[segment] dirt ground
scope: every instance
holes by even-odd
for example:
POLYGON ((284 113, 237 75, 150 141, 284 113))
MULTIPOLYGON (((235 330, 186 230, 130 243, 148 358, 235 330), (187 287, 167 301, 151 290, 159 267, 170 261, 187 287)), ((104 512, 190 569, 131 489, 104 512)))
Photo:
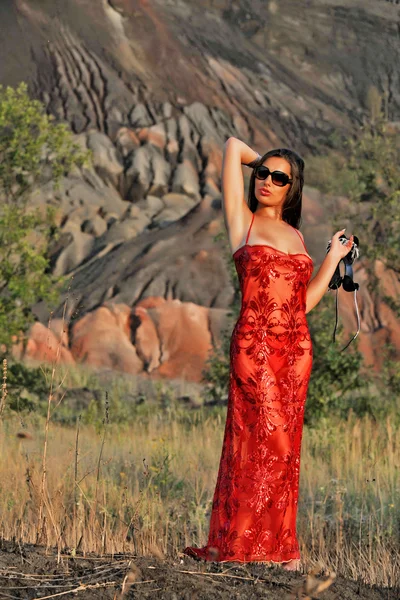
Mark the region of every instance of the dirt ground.
POLYGON ((57 552, 33 545, 20 545, 14 542, 0 541, 0 598, 29 600, 51 598, 67 600, 74 598, 89 600, 119 600, 155 598, 159 600, 203 600, 224 599, 251 600, 255 599, 288 600, 292 598, 320 598, 324 600, 342 599, 395 600, 400 598, 400 590, 374 587, 337 577, 329 583, 329 573, 317 573, 287 572, 275 565, 271 567, 260 563, 209 563, 199 562, 185 556, 161 560, 155 557, 131 557, 119 555, 107 558, 61 555, 61 561, 57 565, 57 552))

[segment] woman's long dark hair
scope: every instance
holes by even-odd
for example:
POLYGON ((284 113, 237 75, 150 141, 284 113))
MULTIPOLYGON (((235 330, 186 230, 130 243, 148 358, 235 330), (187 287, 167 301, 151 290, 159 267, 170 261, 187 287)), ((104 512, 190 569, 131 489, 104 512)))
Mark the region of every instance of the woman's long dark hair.
POLYGON ((301 222, 302 202, 302 191, 304 183, 304 160, 295 152, 286 148, 277 148, 269 151, 263 155, 255 165, 252 172, 249 184, 248 205, 251 211, 255 212, 258 202, 254 193, 255 181, 255 168, 263 164, 267 158, 274 156, 281 157, 288 161, 291 166, 291 173, 293 181, 288 192, 283 206, 282 219, 289 224, 299 230, 301 222))

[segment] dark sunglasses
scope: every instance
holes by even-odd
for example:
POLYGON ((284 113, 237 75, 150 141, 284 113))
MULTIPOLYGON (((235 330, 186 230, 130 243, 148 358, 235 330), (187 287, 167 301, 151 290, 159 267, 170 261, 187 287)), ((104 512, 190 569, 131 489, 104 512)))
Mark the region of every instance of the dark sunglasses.
POLYGON ((287 185, 288 183, 292 183, 293 179, 289 179, 289 176, 285 173, 278 170, 271 172, 268 167, 262 165, 255 168, 255 177, 260 180, 266 180, 271 173, 272 183, 281 187, 287 185))

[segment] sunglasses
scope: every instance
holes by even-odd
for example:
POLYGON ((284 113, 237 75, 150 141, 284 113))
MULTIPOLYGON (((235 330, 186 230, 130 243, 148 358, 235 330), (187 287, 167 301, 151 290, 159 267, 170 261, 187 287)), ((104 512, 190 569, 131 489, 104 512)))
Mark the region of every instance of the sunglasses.
POLYGON ((266 180, 270 174, 273 184, 281 187, 287 185, 288 183, 292 183, 293 179, 289 179, 289 176, 285 173, 278 170, 271 172, 268 167, 264 166, 260 166, 255 169, 255 177, 260 180, 266 180))

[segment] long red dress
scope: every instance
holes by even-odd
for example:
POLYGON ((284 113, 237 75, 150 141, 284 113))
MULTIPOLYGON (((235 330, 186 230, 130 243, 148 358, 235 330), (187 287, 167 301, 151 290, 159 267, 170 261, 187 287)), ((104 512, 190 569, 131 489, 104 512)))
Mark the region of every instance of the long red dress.
POLYGON ((192 557, 220 562, 231 561, 283 562, 300 558, 296 527, 300 464, 300 454, 306 397, 312 366, 312 344, 306 317, 306 291, 313 269, 313 262, 309 254, 289 254, 265 244, 249 245, 247 242, 254 219, 254 212, 245 244, 233 254, 242 294, 242 304, 240 314, 232 333, 230 348, 230 376, 227 415, 220 465, 212 505, 208 542, 204 548, 188 547, 182 552, 192 557))

